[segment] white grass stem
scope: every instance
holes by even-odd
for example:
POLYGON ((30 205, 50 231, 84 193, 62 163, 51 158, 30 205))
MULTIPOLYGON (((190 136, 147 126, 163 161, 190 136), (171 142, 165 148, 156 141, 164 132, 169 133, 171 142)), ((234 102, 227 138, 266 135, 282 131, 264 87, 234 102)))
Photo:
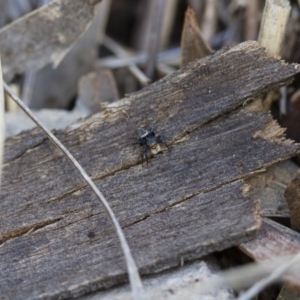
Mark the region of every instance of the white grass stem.
POLYGON ((250 300, 258 294, 266 287, 272 283, 274 283, 281 279, 290 269, 291 267, 300 262, 300 253, 299 253, 287 262, 280 265, 272 272, 266 277, 262 279, 258 282, 256 283, 244 293, 243 293, 239 296, 238 300, 250 300))

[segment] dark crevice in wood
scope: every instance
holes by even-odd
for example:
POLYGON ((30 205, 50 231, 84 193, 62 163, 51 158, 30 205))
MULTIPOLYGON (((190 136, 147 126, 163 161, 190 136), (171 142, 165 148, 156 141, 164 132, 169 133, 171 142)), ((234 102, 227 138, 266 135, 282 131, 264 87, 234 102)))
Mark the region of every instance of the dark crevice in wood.
POLYGON ((19 238, 28 234, 39 230, 48 226, 56 223, 63 219, 63 217, 61 217, 59 218, 38 223, 33 226, 29 226, 21 227, 17 230, 11 231, 1 235, 0 238, 0 246, 6 242, 13 239, 18 238, 19 238))
MULTIPOLYGON (((138 219, 131 223, 129 223, 124 226, 122 226, 123 229, 128 228, 134 225, 144 221, 150 217, 164 212, 172 209, 178 205, 188 201, 193 198, 199 196, 215 191, 227 185, 228 185, 236 183, 246 178, 240 177, 238 177, 230 181, 225 182, 217 186, 215 186, 209 189, 204 190, 199 193, 195 193, 182 198, 183 199, 176 200, 170 204, 169 204, 165 207, 152 212, 148 214, 143 216, 142 218, 138 219)), ((243 190, 247 189, 248 184, 245 184, 243 190)), ((257 172, 253 172, 251 176, 253 176, 257 172)))
MULTIPOLYGON (((84 189, 88 186, 87 185, 86 183, 81 183, 74 188, 62 194, 57 197, 50 198, 50 199, 43 202, 43 203, 47 204, 51 202, 56 202, 61 200, 65 198, 66 197, 71 196, 75 193, 79 192, 79 191, 84 189)), ((92 177, 93 181, 95 181, 94 177, 93 179, 92 177)))
MULTIPOLYGON (((41 141, 33 145, 32 145, 20 153, 17 154, 17 155, 10 158, 4 161, 3 167, 7 164, 8 164, 12 161, 14 161, 21 158, 21 157, 27 153, 27 151, 31 151, 36 148, 37 148, 41 145, 46 141, 48 140, 48 137, 46 136, 44 136, 41 141)), ((14 137, 10 139, 12 139, 16 137, 15 135, 14 137)), ((25 133, 24 132, 20 134, 20 135, 25 133)), ((6 140, 6 141, 7 142, 9 139, 6 140)), ((27 136, 26 138, 28 138, 27 136)))

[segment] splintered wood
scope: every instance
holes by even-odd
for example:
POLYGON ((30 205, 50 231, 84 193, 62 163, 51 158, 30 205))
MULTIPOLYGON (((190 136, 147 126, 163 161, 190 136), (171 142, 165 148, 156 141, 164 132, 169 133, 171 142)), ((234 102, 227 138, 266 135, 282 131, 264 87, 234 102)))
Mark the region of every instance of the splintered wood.
MULTIPOLYGON (((107 105, 104 111, 69 127, 66 131, 57 134, 91 176, 107 198, 123 228, 141 273, 147 274, 174 267, 212 252, 245 242, 254 236, 260 226, 259 205, 249 197, 249 186, 244 184, 243 179, 259 172, 264 168, 295 155, 299 151, 300 146, 284 139, 281 130, 268 114, 259 111, 253 106, 242 106, 249 100, 271 89, 290 83, 293 76, 300 71, 297 65, 289 65, 268 55, 256 42, 247 42, 234 47, 224 49, 206 58, 193 62, 183 69, 116 103, 107 105), (149 165, 142 165, 139 146, 133 146, 131 137, 136 135, 138 127, 154 125, 157 133, 167 138, 171 149, 149 159, 149 165)), ((2 244, 0 248, 0 291, 9 298, 64 298, 73 297, 123 282, 127 280, 125 262, 114 230, 102 207, 66 158, 58 152, 38 129, 7 139, 0 205, 1 220, 0 237, 2 244)))

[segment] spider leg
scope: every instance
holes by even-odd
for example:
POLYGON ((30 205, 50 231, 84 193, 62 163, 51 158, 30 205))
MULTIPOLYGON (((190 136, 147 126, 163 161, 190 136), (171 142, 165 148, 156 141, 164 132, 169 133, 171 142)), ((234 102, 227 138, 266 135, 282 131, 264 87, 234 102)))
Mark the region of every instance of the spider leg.
POLYGON ((167 151, 171 151, 169 146, 166 142, 166 138, 162 136, 158 135, 156 138, 156 142, 159 144, 162 144, 169 150, 167 151))
POLYGON ((171 150, 169 146, 166 142, 163 143, 164 145, 168 150, 170 153, 171 150))
POLYGON ((148 161, 149 157, 148 159, 148 154, 150 151, 150 147, 146 145, 145 145, 141 152, 142 166, 144 162, 146 159, 147 167, 148 165, 148 161))

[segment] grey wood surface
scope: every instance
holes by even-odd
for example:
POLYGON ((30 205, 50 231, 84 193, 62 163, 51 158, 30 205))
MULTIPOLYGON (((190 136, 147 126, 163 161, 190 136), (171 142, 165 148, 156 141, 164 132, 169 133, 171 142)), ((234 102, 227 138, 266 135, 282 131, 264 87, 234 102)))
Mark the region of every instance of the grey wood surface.
MULTIPOLYGON (((80 122, 57 134, 93 178, 107 198, 125 232, 141 273, 148 274, 177 266, 187 261, 243 242, 254 236, 260 225, 259 206, 247 193, 249 188, 241 179, 248 177, 266 167, 295 155, 300 149, 298 145, 284 139, 281 130, 268 114, 258 111, 255 105, 241 106, 250 98, 255 98, 263 92, 290 82, 293 75, 299 72, 297 65, 288 65, 268 56, 255 42, 247 42, 232 48, 222 50, 209 57, 192 63, 185 68, 114 104, 108 105, 103 112, 80 122), (141 165, 140 148, 132 145, 131 137, 135 135, 138 128, 151 123, 155 125, 158 133, 167 136, 171 149, 149 159, 149 165, 141 165)), ((7 139, 0 205, 0 289, 3 295, 11 299, 50 299, 74 297, 123 282, 127 279, 124 259, 113 228, 101 205, 70 164, 51 144, 38 129, 7 139)))

